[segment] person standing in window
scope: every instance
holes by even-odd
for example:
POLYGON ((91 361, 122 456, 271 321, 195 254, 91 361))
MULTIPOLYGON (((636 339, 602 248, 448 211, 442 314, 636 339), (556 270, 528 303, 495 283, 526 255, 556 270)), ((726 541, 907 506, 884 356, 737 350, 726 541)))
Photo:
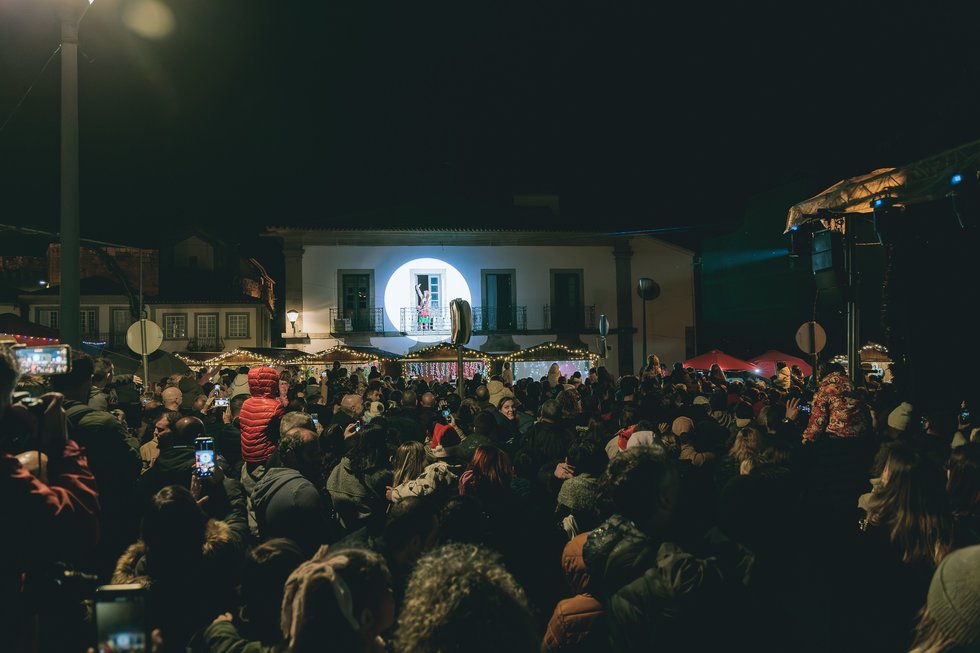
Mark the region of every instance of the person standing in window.
POLYGON ((419 298, 418 311, 418 320, 419 330, 431 330, 431 298, 429 289, 422 290, 421 284, 416 284, 416 291, 419 298))

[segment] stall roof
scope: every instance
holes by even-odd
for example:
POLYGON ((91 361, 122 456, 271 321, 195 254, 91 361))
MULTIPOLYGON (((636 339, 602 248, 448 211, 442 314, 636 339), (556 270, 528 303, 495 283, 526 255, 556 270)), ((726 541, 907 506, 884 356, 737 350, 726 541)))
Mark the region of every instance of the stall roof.
POLYGON ((219 364, 224 367, 267 365, 285 365, 297 362, 308 353, 300 350, 284 348, 257 348, 245 347, 215 355, 207 353, 182 353, 177 355, 181 360, 190 366, 209 367, 219 364))
POLYGON ((709 352, 688 360, 683 363, 683 367, 705 370, 710 369, 713 364, 718 364, 723 371, 753 371, 756 367, 751 363, 729 355, 719 350, 711 350, 709 352))
MULTIPOLYGON (((457 361, 458 356, 456 347, 448 343, 438 343, 405 355, 400 360, 411 361, 443 361, 450 362, 457 361)), ((483 361, 490 360, 491 356, 488 354, 471 348, 463 347, 463 356, 464 360, 475 361, 483 361)))
POLYGON ((556 342, 548 342, 514 352, 503 358, 507 361, 549 361, 588 360, 595 366, 598 362, 598 355, 583 349, 572 348, 556 342))
POLYGON ((397 360, 401 357, 397 354, 374 347, 364 346, 338 345, 337 346, 312 354, 303 357, 299 362, 306 364, 330 364, 336 361, 342 363, 364 362, 376 360, 397 360))
POLYGON ((950 179, 954 173, 975 173, 980 161, 980 139, 947 151, 898 168, 880 168, 870 173, 842 180, 819 194, 792 206, 788 212, 785 231, 790 231, 811 220, 838 217, 846 213, 871 213, 871 201, 878 198, 892 198, 896 205, 909 205, 940 199, 950 192, 950 179))

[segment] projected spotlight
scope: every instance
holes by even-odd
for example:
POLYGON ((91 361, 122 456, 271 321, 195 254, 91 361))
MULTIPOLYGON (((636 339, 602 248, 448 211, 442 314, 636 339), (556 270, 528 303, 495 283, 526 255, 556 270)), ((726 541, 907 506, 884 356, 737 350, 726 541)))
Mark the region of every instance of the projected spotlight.
POLYGON ((409 261, 398 268, 390 277, 385 288, 384 305, 387 317, 396 328, 407 336, 420 342, 435 342, 446 340, 450 333, 451 322, 449 306, 452 299, 460 298, 472 303, 470 290, 461 273, 447 262, 432 258, 421 258, 409 261))

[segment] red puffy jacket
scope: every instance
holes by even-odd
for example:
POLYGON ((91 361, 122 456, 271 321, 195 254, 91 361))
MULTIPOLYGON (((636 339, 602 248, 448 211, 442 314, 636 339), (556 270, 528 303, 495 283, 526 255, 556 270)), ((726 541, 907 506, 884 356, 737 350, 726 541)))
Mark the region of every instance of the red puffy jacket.
POLYGON ((279 438, 279 421, 285 411, 278 398, 279 392, 279 373, 270 367, 255 367, 248 372, 248 383, 251 396, 243 403, 239 416, 242 458, 245 462, 252 463, 264 462, 270 458, 276 450, 276 443, 279 438))

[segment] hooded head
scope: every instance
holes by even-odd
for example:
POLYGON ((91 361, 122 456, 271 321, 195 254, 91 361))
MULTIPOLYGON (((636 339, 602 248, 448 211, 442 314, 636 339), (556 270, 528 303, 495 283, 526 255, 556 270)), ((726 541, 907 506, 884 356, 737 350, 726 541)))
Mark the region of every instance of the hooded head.
POLYGON ((270 367, 264 366, 252 368, 248 373, 249 390, 252 397, 278 398, 279 394, 279 373, 270 367))

